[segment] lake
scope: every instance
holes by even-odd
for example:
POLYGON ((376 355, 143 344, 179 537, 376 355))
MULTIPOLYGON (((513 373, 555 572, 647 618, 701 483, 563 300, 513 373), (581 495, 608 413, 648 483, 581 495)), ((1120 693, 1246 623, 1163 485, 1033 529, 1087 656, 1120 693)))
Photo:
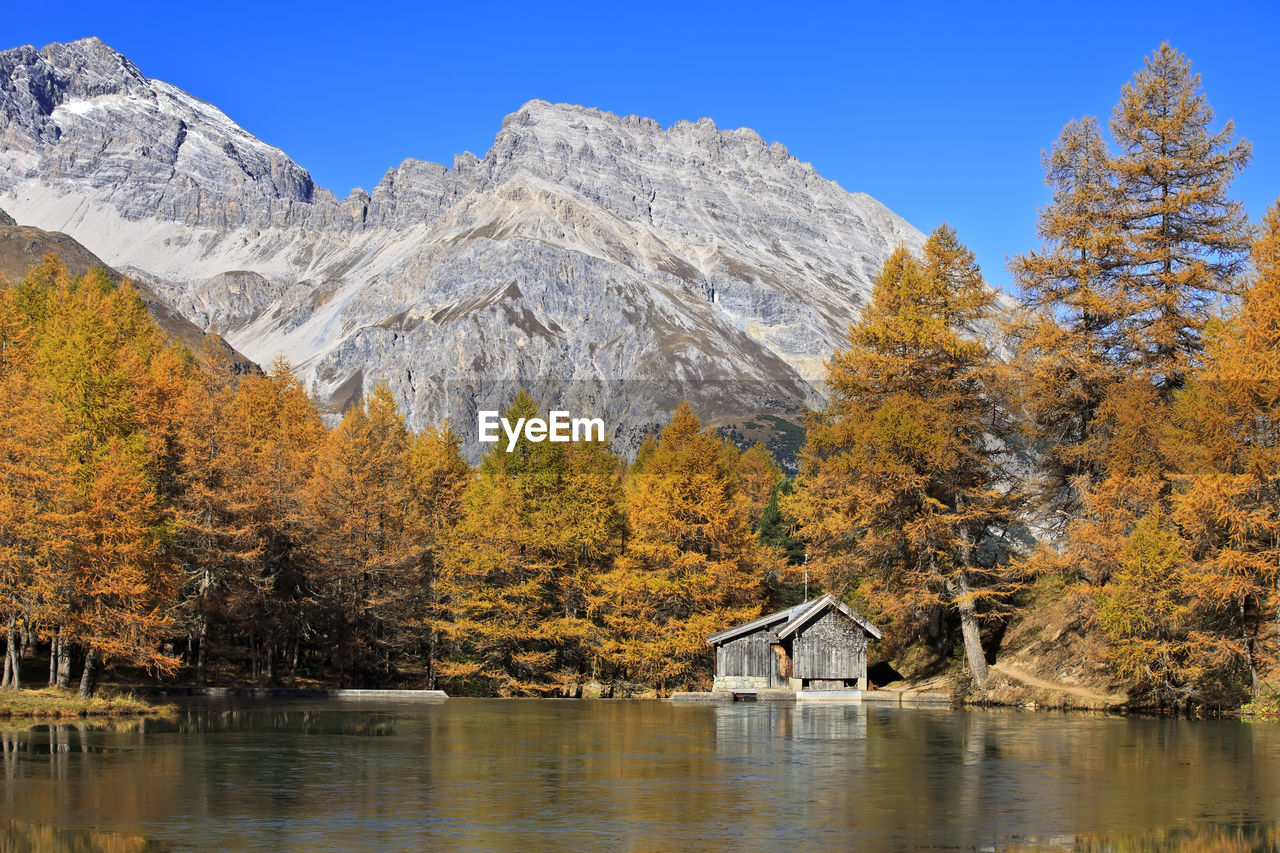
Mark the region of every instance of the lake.
POLYGON ((835 705, 674 706, 656 701, 455 700, 433 705, 354 704, 331 701, 188 700, 175 720, 109 725, 15 726, 0 730, 3 783, 0 844, 2 850, 333 849, 735 849, 1186 849, 1245 850, 1275 847, 1280 813, 1280 725, 1223 720, 1198 721, 990 710, 937 710, 835 705))

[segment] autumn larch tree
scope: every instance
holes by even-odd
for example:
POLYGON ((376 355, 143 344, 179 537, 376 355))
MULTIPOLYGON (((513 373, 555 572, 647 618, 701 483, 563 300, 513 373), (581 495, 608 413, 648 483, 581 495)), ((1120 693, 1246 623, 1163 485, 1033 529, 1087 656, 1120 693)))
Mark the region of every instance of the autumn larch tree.
POLYGON ((61 514, 61 529, 70 544, 44 566, 43 595, 46 633, 82 645, 84 656, 81 693, 92 693, 99 665, 112 658, 171 672, 178 660, 161 650, 175 588, 173 567, 162 546, 164 519, 157 485, 174 427, 165 405, 154 405, 183 371, 184 357, 167 349, 163 334, 147 314, 141 298, 128 286, 115 284, 100 269, 72 278, 52 256, 31 271, 18 293, 34 333, 31 366, 36 392, 52 405, 52 419, 69 486, 45 500, 61 514))
POLYGON ((1068 123, 1045 160, 1046 180, 1053 189, 1053 202, 1040 211, 1037 228, 1043 248, 1012 259, 1010 268, 1020 289, 1023 310, 1005 324, 1018 351, 1010 369, 1017 374, 1011 384, 1021 390, 1024 427, 1044 462, 1035 492, 1041 521, 1056 535, 1079 507, 1075 483, 1099 472, 1096 462, 1084 450, 1101 402, 1122 377, 1122 367, 1115 362, 1121 318, 1129 311, 1116 277, 1125 257, 1120 229, 1120 198, 1107 149, 1095 119, 1089 117, 1068 123))
POLYGON ((218 623, 234 621, 226 606, 226 596, 247 562, 257 557, 259 543, 252 535, 234 478, 239 461, 232 457, 241 427, 229 414, 235 395, 234 381, 222 349, 207 341, 202 361, 203 369, 194 372, 174 402, 178 422, 177 459, 170 481, 171 553, 184 578, 178 613, 187 637, 187 649, 194 662, 197 684, 206 683, 218 623))
POLYGON ((740 511, 750 528, 758 529, 762 516, 778 483, 785 478, 783 473, 770 451, 762 444, 758 442, 741 452, 737 462, 737 477, 739 481, 738 500, 740 511))
POLYGON ((1231 120, 1216 132, 1211 129, 1214 114, 1202 90, 1200 74, 1191 74, 1191 62, 1165 42, 1146 60, 1145 67, 1123 89, 1109 126, 1121 153, 1112 160, 1120 201, 1117 213, 1127 256, 1119 272, 1126 295, 1125 356, 1149 374, 1166 395, 1181 385, 1203 349, 1202 334, 1215 298, 1237 293, 1252 234, 1240 202, 1228 198, 1231 181, 1251 159, 1251 144, 1235 138, 1231 120))
POLYGON ((19 304, 18 289, 0 281, 0 621, 7 638, 2 688, 19 689, 23 648, 33 628, 47 620, 54 595, 52 567, 70 545, 64 529, 71 484, 57 429, 57 410, 34 382, 31 363, 34 332, 19 304))
POLYGON ((1098 205, 1072 204, 1071 185, 1055 186, 1055 202, 1041 222, 1046 248, 1014 263, 1029 303, 1053 318, 1068 318, 1057 344, 1050 338, 1029 361, 1031 384, 1048 412, 1055 412, 1053 398, 1070 399, 1055 383, 1065 374, 1053 370, 1089 352, 1093 393, 1082 398, 1089 418, 1075 418, 1084 429, 1065 433, 1066 446, 1047 446, 1051 466, 1071 463, 1062 547, 1040 552, 1084 580, 1119 669, 1137 673, 1137 651, 1151 651, 1141 683, 1166 702, 1195 696, 1201 685, 1205 656, 1216 653, 1222 619, 1210 620, 1187 583, 1209 590, 1212 574, 1150 571, 1175 552, 1191 560, 1197 549, 1179 538, 1179 526, 1188 519, 1171 505, 1187 447, 1169 439, 1179 431, 1173 400, 1204 360, 1204 338, 1215 308, 1238 293, 1251 232, 1239 203, 1227 196, 1231 181, 1250 159, 1249 143, 1235 139, 1231 123, 1212 131, 1213 114, 1186 57, 1163 43, 1124 89, 1109 124, 1119 154, 1105 157, 1096 132, 1074 135, 1089 142, 1074 147, 1092 152, 1069 176, 1090 175, 1098 205), (1148 608, 1147 620, 1117 618, 1137 589, 1154 578, 1171 585, 1147 592, 1163 598, 1148 608), (1075 245, 1076 276, 1062 276, 1041 261, 1075 245), (1077 321, 1082 303, 1101 306, 1096 328, 1077 321), (1089 266, 1081 248, 1094 246, 1089 266))
POLYGON ((315 522, 311 541, 317 563, 312 587, 329 624, 333 656, 344 684, 350 679, 361 686, 371 677, 389 678, 410 617, 409 606, 417 576, 406 528, 408 507, 407 482, 410 437, 393 397, 386 385, 378 385, 364 405, 350 408, 337 429, 330 433, 316 468, 313 487, 315 522))
POLYGON ((440 608, 439 579, 449 537, 462 514, 464 492, 474 472, 461 453, 461 444, 457 434, 446 424, 440 427, 428 427, 411 440, 405 484, 408 503, 406 525, 416 576, 409 581, 411 600, 407 603, 408 633, 418 639, 428 689, 436 689, 437 666, 440 655, 440 625, 448 620, 440 608))
MULTIPOLYGON (((1182 537, 1187 559, 1181 592, 1194 607, 1203 638, 1194 658, 1219 660, 1219 676, 1228 675, 1233 665, 1244 669, 1251 692, 1258 693, 1260 665, 1280 659, 1277 648, 1263 649, 1258 641, 1270 619, 1280 636, 1280 467, 1280 206, 1275 203, 1264 217, 1262 233, 1253 250, 1254 274, 1243 295, 1240 309, 1208 335, 1207 359, 1175 400, 1175 416, 1168 440, 1169 454, 1176 464, 1171 516, 1182 537)), ((1212 689, 1220 685, 1200 683, 1195 686, 1212 689)), ((1199 672, 1211 669, 1201 663, 1199 672)))
POLYGON ((1185 56, 1163 43, 1124 89, 1109 126, 1121 153, 1111 156, 1093 118, 1068 123, 1044 164, 1054 201, 1040 212, 1038 228, 1043 247, 1010 262, 1029 315, 1014 324, 1033 434, 1048 457, 1052 485, 1066 497, 1053 508, 1075 514, 1078 495, 1068 481, 1084 477, 1098 478, 1111 453, 1104 442, 1094 441, 1093 419, 1104 399, 1122 379, 1153 382, 1166 402, 1198 359, 1213 300, 1236 293, 1251 234, 1239 202, 1228 198, 1229 183, 1250 158, 1249 143, 1235 140, 1231 122, 1212 132, 1213 113, 1185 56))
POLYGON ((828 365, 829 405, 810 420, 797 495, 783 504, 797 519, 814 558, 810 563, 828 590, 840 596, 863 595, 874 610, 893 619, 901 632, 922 630, 942 643, 945 612, 958 615, 966 654, 975 683, 982 687, 988 673, 979 633, 979 619, 1009 594, 1014 585, 1004 566, 1005 532, 1012 520, 1017 498, 1012 482, 1003 478, 999 461, 1008 429, 999 402, 989 346, 970 330, 989 311, 995 296, 983 281, 972 255, 945 224, 930 234, 921 260, 900 248, 886 261, 860 323, 850 329, 848 349, 836 352, 828 365))
MULTIPOLYGON (((440 675, 463 689, 506 695, 543 695, 567 690, 591 674, 598 654, 599 632, 586 611, 597 586, 622 547, 623 513, 616 461, 604 443, 531 442, 523 432, 512 451, 496 444, 487 454, 463 498, 462 512, 446 550, 437 588, 443 617, 434 627, 454 645, 453 659, 439 664, 440 675)), ((527 392, 521 390, 503 416, 511 422, 540 416, 538 406, 527 392)))
POLYGON ((1213 114, 1186 57, 1161 44, 1122 92, 1109 126, 1120 154, 1109 155, 1091 122, 1069 125, 1049 164, 1056 197, 1040 219, 1044 248, 1011 265, 1023 285, 1024 301, 1048 321, 1038 329, 1051 329, 1019 353, 1033 401, 1033 420, 1051 472, 1066 473, 1065 531, 1060 546, 1040 552, 1080 576, 1094 605, 1094 624, 1108 640, 1116 667, 1164 702, 1203 696, 1207 678, 1232 659, 1223 643, 1242 644, 1240 603, 1253 601, 1233 574, 1209 556, 1224 546, 1223 505, 1206 497, 1226 481, 1209 488, 1204 476, 1214 465, 1191 460, 1219 442, 1229 432, 1210 400, 1215 382, 1195 378, 1204 361, 1204 341, 1216 306, 1226 306, 1238 291, 1251 232, 1241 206, 1228 195, 1231 181, 1252 155, 1247 142, 1236 140, 1231 122, 1213 132, 1213 114), (1074 428, 1061 431, 1061 443, 1053 443, 1052 425, 1065 414, 1074 428), (1176 399, 1189 381, 1196 385, 1193 396, 1176 399))
POLYGON ((226 484, 234 510, 234 525, 246 528, 242 559, 228 592, 227 608, 237 619, 236 631, 246 642, 251 677, 276 678, 283 658, 292 665, 311 626, 307 623, 313 612, 309 579, 313 570, 306 544, 311 540, 314 517, 307 490, 326 431, 318 413, 285 359, 280 358, 267 376, 244 376, 224 414, 229 425, 226 484))
POLYGON ((739 506, 736 451, 710 430, 704 430, 687 402, 681 404, 657 442, 643 446, 629 477, 627 496, 630 512, 630 532, 626 551, 605 578, 591 609, 606 629, 605 654, 615 678, 647 684, 664 693, 680 685, 707 685, 711 677, 711 659, 707 636, 759 615, 762 599, 763 551, 739 506))

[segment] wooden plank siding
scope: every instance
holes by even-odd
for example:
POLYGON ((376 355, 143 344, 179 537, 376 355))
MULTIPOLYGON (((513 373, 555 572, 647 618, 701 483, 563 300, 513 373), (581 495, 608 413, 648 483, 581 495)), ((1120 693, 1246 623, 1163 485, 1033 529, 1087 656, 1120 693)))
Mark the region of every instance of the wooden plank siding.
POLYGON ((853 679, 865 677, 867 670, 865 633, 860 626, 834 610, 829 611, 798 631, 794 637, 792 652, 792 673, 794 677, 805 679, 853 679))
POLYGON ((715 686, 723 690, 761 690, 767 687, 818 690, 866 689, 868 636, 881 638, 881 631, 832 595, 825 596, 722 631, 708 638, 715 649, 715 686))
POLYGON ((722 675, 771 676, 774 665, 774 655, 770 648, 768 637, 773 635, 763 632, 758 632, 735 639, 717 647, 716 654, 716 673, 722 675))

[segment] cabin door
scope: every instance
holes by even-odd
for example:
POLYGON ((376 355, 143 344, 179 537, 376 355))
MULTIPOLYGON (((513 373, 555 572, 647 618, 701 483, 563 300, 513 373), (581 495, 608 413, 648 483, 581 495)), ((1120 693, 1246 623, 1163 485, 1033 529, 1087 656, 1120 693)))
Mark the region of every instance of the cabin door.
POLYGON ((773 660, 773 665, 770 669, 769 687, 788 687, 792 669, 791 657, 784 646, 779 643, 770 644, 773 660))

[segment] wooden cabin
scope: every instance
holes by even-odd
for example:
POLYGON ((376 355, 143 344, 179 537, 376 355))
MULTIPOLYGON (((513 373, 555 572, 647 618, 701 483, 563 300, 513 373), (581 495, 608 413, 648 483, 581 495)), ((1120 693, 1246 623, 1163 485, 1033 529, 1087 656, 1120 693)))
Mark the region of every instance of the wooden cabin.
POLYGON ((828 593, 819 598, 759 618, 711 636, 707 640, 715 649, 713 689, 739 692, 775 688, 810 690, 867 689, 867 637, 883 638, 881 631, 850 607, 828 593))

